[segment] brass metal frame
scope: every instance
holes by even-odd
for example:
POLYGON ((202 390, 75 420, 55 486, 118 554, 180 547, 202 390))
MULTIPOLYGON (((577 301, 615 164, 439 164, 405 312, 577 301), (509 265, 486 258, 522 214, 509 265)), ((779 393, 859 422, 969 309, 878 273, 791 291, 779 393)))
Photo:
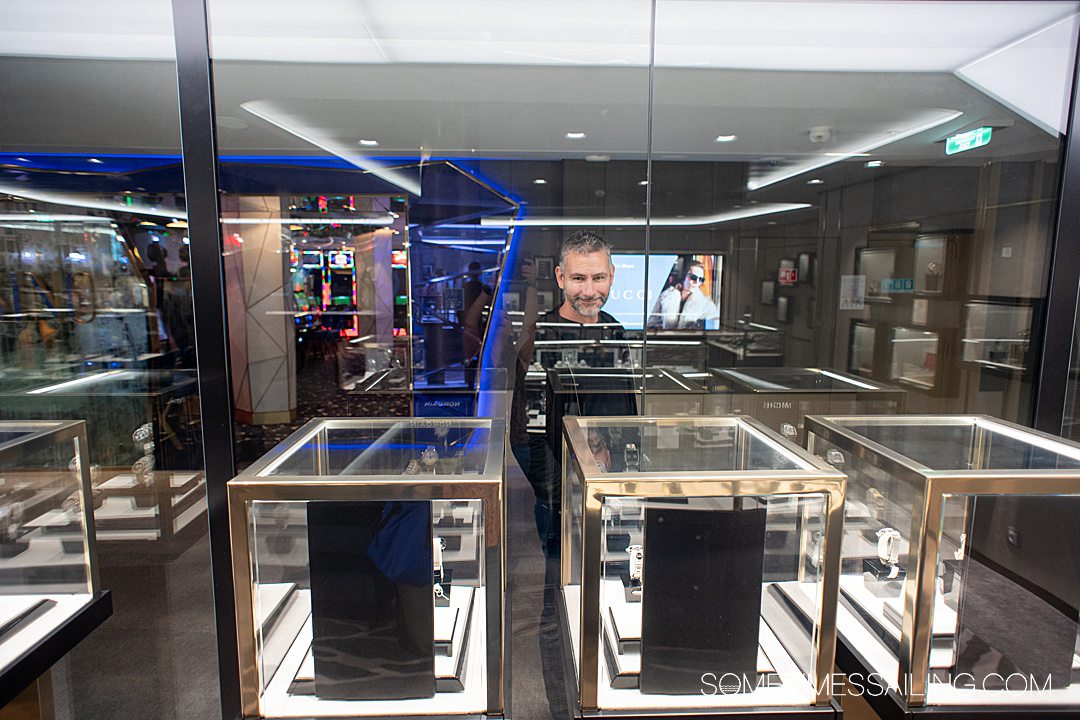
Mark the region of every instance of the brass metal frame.
MULTIPOLYGON (((311 420, 227 483, 242 714, 246 717, 261 717, 261 693, 253 593, 254 583, 250 529, 250 503, 254 501, 311 501, 430 500, 457 499, 480 500, 483 508, 484 552, 481 580, 486 588, 485 620, 487 635, 487 714, 501 714, 505 705, 503 671, 507 645, 504 578, 506 570, 505 528, 503 522, 504 430, 500 421, 485 419, 394 418, 318 418, 311 420), (319 475, 270 475, 297 448, 328 430, 358 428, 393 430, 399 428, 428 428, 439 427, 489 429, 489 443, 485 451, 484 471, 461 481, 460 476, 319 475)), ((326 457, 317 457, 318 464, 323 465, 326 457)))
POLYGON ((904 583, 904 608, 899 658, 898 687, 907 689, 906 701, 910 707, 926 705, 937 560, 941 541, 943 504, 946 496, 1011 495, 1080 495, 1080 470, 997 470, 986 467, 987 435, 1003 430, 1015 438, 1026 436, 1038 444, 1056 447, 1065 455, 1080 460, 1080 444, 985 415, 924 416, 808 416, 806 420, 808 450, 813 453, 815 435, 863 461, 922 490, 913 511, 910 544, 913 567, 909 568, 904 583), (844 425, 853 422, 863 425, 896 426, 968 426, 973 428, 971 469, 935 470, 877 443, 844 425))
POLYGON ((834 664, 836 623, 846 476, 749 417, 568 417, 564 418, 562 546, 560 589, 571 583, 570 539, 572 534, 568 474, 572 467, 579 475, 583 490, 580 627, 580 660, 578 667, 578 699, 582 712, 598 712, 599 647, 601 634, 602 506, 606 497, 738 497, 776 495, 823 495, 824 502, 822 578, 818 600, 819 614, 812 640, 815 648, 814 681, 816 707, 831 704, 831 688, 828 679, 834 664), (589 426, 641 426, 650 424, 659 427, 732 427, 763 440, 798 466, 798 470, 672 471, 604 473, 592 463, 581 464, 580 458, 592 458, 586 435, 589 426))
MULTIPOLYGON (((37 453, 69 443, 74 444, 82 520, 84 557, 84 562, 88 570, 86 582, 86 593, 96 594, 100 589, 90 472, 89 454, 84 421, 57 421, 9 420, 0 422, 0 431, 28 433, 0 444, 0 460, 17 464, 37 453)), ((55 469, 60 472, 68 472, 67 466, 55 469)))

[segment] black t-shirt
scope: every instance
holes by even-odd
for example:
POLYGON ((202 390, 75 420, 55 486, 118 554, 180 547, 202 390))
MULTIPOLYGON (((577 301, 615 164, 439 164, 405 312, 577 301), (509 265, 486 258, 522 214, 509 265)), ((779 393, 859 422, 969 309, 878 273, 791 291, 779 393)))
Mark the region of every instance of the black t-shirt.
POLYGON ((582 324, 562 317, 556 308, 537 319, 536 324, 524 330, 519 340, 519 357, 513 402, 515 407, 511 423, 511 442, 513 451, 539 498, 556 505, 562 488, 558 460, 562 429, 561 414, 573 414, 585 416, 633 415, 637 412, 632 380, 613 377, 611 372, 590 378, 589 368, 617 368, 631 357, 623 326, 611 315, 601 310, 595 323, 582 324), (529 364, 537 360, 545 371, 554 369, 572 379, 572 384, 586 392, 571 391, 556 399, 549 385, 545 390, 548 394, 547 412, 549 416, 548 429, 544 436, 528 436, 525 430, 525 375, 529 364), (576 357, 567 358, 566 349, 574 349, 576 357), (528 343, 536 341, 530 354, 528 343), (551 346, 545 346, 545 341, 554 341, 551 346))

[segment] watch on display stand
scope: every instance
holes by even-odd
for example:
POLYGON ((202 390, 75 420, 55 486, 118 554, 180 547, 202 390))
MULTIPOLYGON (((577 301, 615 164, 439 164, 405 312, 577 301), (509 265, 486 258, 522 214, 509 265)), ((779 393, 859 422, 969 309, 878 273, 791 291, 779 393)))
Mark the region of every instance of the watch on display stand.
POLYGON ((432 550, 433 554, 433 586, 435 607, 449 607, 452 581, 452 570, 444 566, 443 559, 443 552, 447 546, 444 538, 436 536, 433 540, 432 550))
POLYGON ((629 603, 640 603, 642 598, 643 549, 643 545, 635 544, 626 548, 629 558, 628 571, 621 576, 624 591, 625 601, 629 603))
POLYGON ((156 459, 154 455, 155 445, 153 438, 153 426, 150 422, 137 427, 131 436, 132 440, 136 447, 143 455, 131 465, 131 471, 136 484, 137 491, 134 497, 136 507, 152 507, 155 503, 153 488, 153 471, 156 465, 156 459))
POLYGON ((877 557, 863 560, 863 577, 866 588, 877 597, 897 597, 901 593, 906 572, 900 562, 901 548, 903 539, 899 531, 893 528, 886 527, 877 531, 877 557))

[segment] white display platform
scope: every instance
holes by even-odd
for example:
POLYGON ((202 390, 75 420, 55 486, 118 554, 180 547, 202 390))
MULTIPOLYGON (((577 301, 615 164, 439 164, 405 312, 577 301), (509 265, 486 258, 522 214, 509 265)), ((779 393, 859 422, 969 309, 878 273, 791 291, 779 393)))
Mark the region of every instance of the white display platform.
POLYGON ((28 651, 89 604, 94 596, 85 592, 78 594, 37 594, 0 597, 0 617, 10 617, 15 613, 26 610, 26 603, 36 603, 42 600, 53 600, 56 604, 44 612, 21 624, 0 643, 0 674, 6 671, 11 665, 28 651))
MULTIPOLYGON (((762 653, 772 664, 780 682, 755 688, 753 692, 706 695, 645 695, 639 689, 611 688, 612 679, 600 648, 598 688, 598 705, 601 709, 618 710, 644 710, 755 707, 800 707, 811 706, 816 698, 813 685, 784 648, 764 619, 760 625, 759 642, 759 658, 762 653)), ((579 672, 578 661, 580 654, 580 586, 571 585, 562 587, 567 622, 574 654, 575 678, 579 672)), ((619 581, 615 586, 621 598, 622 585, 619 581)), ((772 583, 765 583, 762 590, 764 594, 772 583)), ((703 683, 703 690, 709 691, 709 686, 703 683)))
MULTIPOLYGON (((927 689, 926 704, 945 706, 985 706, 989 707, 1034 705, 1039 706, 1075 706, 1080 703, 1080 682, 1067 687, 1041 692, 1009 692, 965 688, 947 683, 931 682, 927 689)), ((895 685, 899 675, 899 661, 883 643, 844 603, 839 603, 837 615, 838 642, 841 636, 847 645, 855 649, 867 663, 869 672, 876 673, 882 682, 895 685)), ((789 582, 780 584, 790 599, 805 612, 812 610, 817 602, 810 594, 815 586, 806 583, 789 582)), ((951 655, 936 654, 931 651, 931 665, 938 668, 933 663, 951 655)), ((840 585, 845 586, 845 579, 862 582, 861 576, 843 576, 840 585)), ((1074 658, 1074 667, 1080 667, 1080 658, 1074 658)))
MULTIPOLYGON (((449 608, 435 608, 436 635, 449 633, 455 650, 464 643, 465 662, 462 671, 464 690, 460 692, 437 692, 434 697, 408 700, 350 701, 320 699, 312 695, 302 695, 289 693, 294 681, 312 681, 314 677, 314 662, 311 654, 312 634, 309 590, 299 590, 289 594, 290 602, 274 627, 292 628, 302 616, 300 628, 261 696, 261 713, 263 717, 297 718, 418 715, 482 714, 487 709, 486 684, 486 626, 483 610, 485 606, 485 591, 481 588, 451 587, 449 608), (465 618, 470 608, 475 615, 470 622, 456 621, 456 617, 465 618)), ((458 657, 435 654, 435 678, 456 677, 458 657)))

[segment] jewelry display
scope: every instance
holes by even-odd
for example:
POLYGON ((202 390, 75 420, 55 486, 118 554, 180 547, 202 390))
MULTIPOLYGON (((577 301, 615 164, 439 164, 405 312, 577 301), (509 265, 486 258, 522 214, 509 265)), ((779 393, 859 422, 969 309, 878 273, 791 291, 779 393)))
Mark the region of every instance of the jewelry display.
POLYGON ((864 584, 876 597, 898 597, 902 589, 904 577, 906 573, 900 562, 903 540, 901 533, 893 528, 888 527, 877 530, 876 558, 863 560, 864 584))
POLYGON ((636 472, 639 470, 640 456, 637 446, 633 443, 629 443, 625 445, 624 454, 624 462, 626 471, 631 472, 636 472))
POLYGON ((642 595, 643 557, 643 545, 635 544, 626 548, 626 552, 629 556, 628 571, 623 577, 624 593, 626 602, 640 602, 642 595))
POLYGON ((892 528, 879 529, 876 534, 878 538, 877 549, 879 561, 889 566, 889 570, 888 579, 895 579, 898 575, 900 571, 899 564, 900 543, 901 537, 900 532, 892 528))
POLYGON ((936 262, 932 261, 927 263, 925 275, 925 284, 927 292, 937 292, 941 290, 942 270, 941 265, 936 262))
POLYGON ((422 470, 425 474, 435 474, 435 466, 439 458, 438 454, 434 446, 428 446, 422 453, 420 459, 420 463, 422 470))
POLYGON ((443 566, 443 552, 446 547, 445 538, 434 536, 432 543, 433 573, 433 587, 435 607, 445 607, 450 605, 450 597, 451 571, 443 566))
POLYGON ((153 471, 156 465, 155 452, 155 444, 153 440, 153 423, 144 423, 132 431, 131 439, 142 456, 135 461, 130 468, 139 491, 135 493, 134 500, 136 507, 153 507, 155 500, 153 493, 153 471))
POLYGON ((421 468, 419 462, 415 459, 410 459, 405 469, 404 474, 407 475, 419 475, 421 472, 421 468))

